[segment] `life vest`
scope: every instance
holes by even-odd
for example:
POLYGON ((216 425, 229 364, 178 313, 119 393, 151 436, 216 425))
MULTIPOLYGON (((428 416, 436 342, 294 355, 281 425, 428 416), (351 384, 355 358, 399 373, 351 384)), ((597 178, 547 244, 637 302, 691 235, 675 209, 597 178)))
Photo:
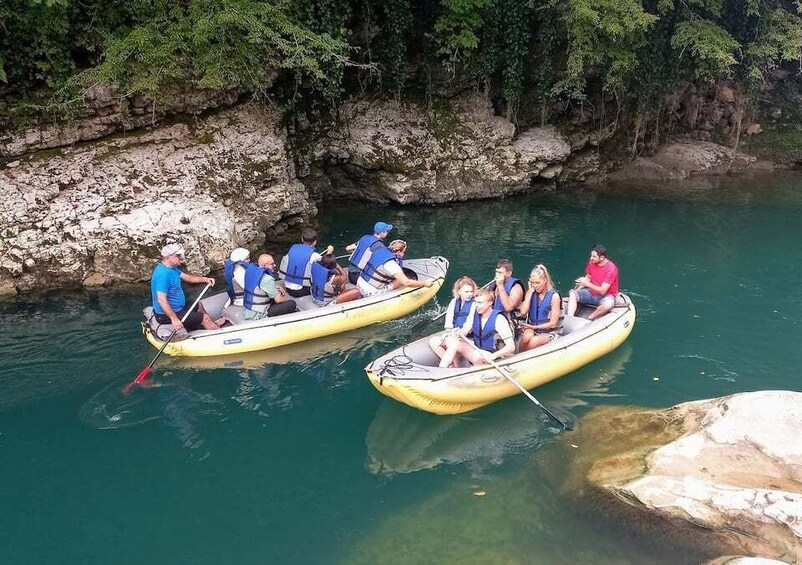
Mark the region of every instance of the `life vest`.
MULTIPOLYGON (((550 320, 551 312, 551 300, 556 291, 550 288, 546 293, 542 301, 539 301, 539 297, 537 292, 533 292, 530 302, 526 323, 533 325, 546 323, 550 320)), ((537 332, 542 333, 548 330, 536 330, 537 332)))
POLYGON ((394 254, 395 258, 395 260, 398 264, 399 266, 403 267, 403 257, 396 254, 394 254))
POLYGON ((470 300, 463 303, 460 298, 455 298, 453 314, 453 327, 458 328, 462 327, 466 321, 471 308, 473 305, 473 299, 470 300))
POLYGON ((481 316, 477 310, 474 315, 472 330, 474 344, 479 348, 491 352, 496 351, 496 332, 495 327, 496 319, 501 312, 493 308, 483 328, 481 322, 481 316))
MULTIPOLYGON (((504 282, 504 287, 508 295, 510 294, 513 288, 517 284, 522 284, 518 278, 512 276, 504 282)), ((501 301, 500 296, 496 296, 493 308, 502 312, 506 311, 501 301)))
POLYGON ((244 296, 244 289, 240 287, 240 285, 235 282, 233 275, 235 266, 239 265, 247 269, 249 263, 242 261, 232 261, 229 259, 224 260, 224 275, 227 287, 227 293, 232 303, 239 300, 241 301, 244 296))
POLYGON ((326 292, 326 285, 331 278, 337 271, 328 269, 327 269, 317 261, 311 265, 311 294, 314 299, 319 302, 327 302, 335 295, 329 292, 326 292))
POLYGON ((362 269, 360 277, 373 287, 380 288, 389 284, 395 279, 379 272, 379 268, 386 263, 395 260, 395 255, 386 247, 383 245, 373 250, 369 257, 367 262, 362 269))
POLYGON ((246 270, 245 277, 244 299, 243 304, 245 309, 251 310, 257 312, 265 312, 273 301, 259 285, 262 277, 269 273, 262 268, 255 264, 249 263, 246 270))
POLYGON ((311 256, 315 251, 313 246, 305 243, 296 243, 291 246, 287 254, 288 259, 285 271, 280 272, 284 276, 285 282, 297 285, 305 286, 309 286, 310 280, 308 269, 311 256))

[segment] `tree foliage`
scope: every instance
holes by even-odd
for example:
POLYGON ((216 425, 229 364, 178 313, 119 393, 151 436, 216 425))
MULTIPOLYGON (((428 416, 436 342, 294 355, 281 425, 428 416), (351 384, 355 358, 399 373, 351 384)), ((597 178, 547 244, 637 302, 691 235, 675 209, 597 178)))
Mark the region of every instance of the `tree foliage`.
POLYGON ((779 66, 798 72, 802 58, 802 7, 794 0, 6 0, 0 3, 0 93, 7 99, 25 99, 41 92, 60 93, 66 85, 84 88, 96 82, 117 82, 126 95, 142 92, 153 94, 175 88, 238 89, 259 96, 296 96, 299 90, 312 92, 333 104, 344 93, 350 67, 360 62, 380 71, 371 87, 401 98, 405 93, 430 87, 431 81, 474 81, 487 89, 501 106, 513 110, 524 100, 537 100, 544 121, 554 100, 583 99, 611 90, 654 101, 684 78, 711 81, 734 78, 757 90, 779 66))

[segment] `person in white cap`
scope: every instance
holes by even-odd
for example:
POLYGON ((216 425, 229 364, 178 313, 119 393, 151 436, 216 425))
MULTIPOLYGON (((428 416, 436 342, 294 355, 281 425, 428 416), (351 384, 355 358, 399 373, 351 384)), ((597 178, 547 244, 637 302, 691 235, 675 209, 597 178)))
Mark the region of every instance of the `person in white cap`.
POLYGON ((202 328, 211 330, 219 328, 224 320, 214 321, 205 311, 200 301, 195 310, 191 312, 182 324, 181 320, 186 313, 187 304, 182 286, 182 282, 214 285, 215 279, 183 272, 179 268, 184 258, 185 252, 184 247, 177 243, 170 243, 161 248, 161 260, 154 269, 151 280, 151 289, 153 310, 157 321, 162 324, 172 324, 177 331, 177 335, 183 335, 187 332, 202 328))
POLYGON ((229 259, 224 262, 224 275, 231 304, 237 306, 243 306, 244 291, 245 285, 245 275, 250 259, 250 252, 246 249, 241 247, 233 250, 230 255, 229 259))

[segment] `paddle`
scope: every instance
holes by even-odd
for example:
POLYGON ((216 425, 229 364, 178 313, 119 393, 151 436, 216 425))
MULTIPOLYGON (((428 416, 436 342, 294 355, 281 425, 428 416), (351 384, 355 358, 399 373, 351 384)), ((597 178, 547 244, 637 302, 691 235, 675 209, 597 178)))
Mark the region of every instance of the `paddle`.
MULTIPOLYGON (((156 361, 177 333, 178 329, 176 327, 161 347, 158 352, 150 362, 136 377, 133 381, 124 387, 122 391, 124 394, 128 394, 134 387, 146 379, 156 361)), ((187 311, 181 320, 182 324, 194 309, 204 295, 212 285, 211 284, 207 284, 187 311)))
MULTIPOLYGON (((427 318, 419 321, 414 324, 410 330, 410 334, 415 334, 430 324, 440 319, 448 313, 448 309, 445 310, 433 318, 427 318)), ((494 282, 496 282, 493 279, 481 287, 479 288, 486 288, 494 282)))
MULTIPOLYGON (((542 404, 524 387, 516 380, 496 362, 491 359, 486 359, 500 374, 511 382, 540 409, 554 420, 563 426, 564 430, 570 431, 573 429, 560 419, 542 404)), ((461 338, 478 352, 482 352, 473 341, 468 339, 465 335, 459 334, 461 338)))

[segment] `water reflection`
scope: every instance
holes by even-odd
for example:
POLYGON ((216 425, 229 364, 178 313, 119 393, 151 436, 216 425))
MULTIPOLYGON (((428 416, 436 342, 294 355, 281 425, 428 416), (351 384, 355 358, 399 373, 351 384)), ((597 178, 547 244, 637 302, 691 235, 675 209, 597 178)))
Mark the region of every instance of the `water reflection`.
MULTIPOLYGON (((368 471, 375 474, 408 473, 435 468, 441 465, 469 464, 476 470, 502 464, 506 454, 526 452, 551 439, 557 430, 553 428, 554 423, 522 395, 468 414, 443 417, 419 411, 389 399, 381 404, 366 434, 367 457, 365 465, 368 471)), ((594 398, 594 404, 598 404, 598 398, 613 396, 609 390, 610 385, 623 373, 632 354, 632 346, 626 344, 595 363, 567 376, 546 388, 548 395, 544 397, 535 390, 535 395, 560 417, 588 404, 590 398, 594 398)))

